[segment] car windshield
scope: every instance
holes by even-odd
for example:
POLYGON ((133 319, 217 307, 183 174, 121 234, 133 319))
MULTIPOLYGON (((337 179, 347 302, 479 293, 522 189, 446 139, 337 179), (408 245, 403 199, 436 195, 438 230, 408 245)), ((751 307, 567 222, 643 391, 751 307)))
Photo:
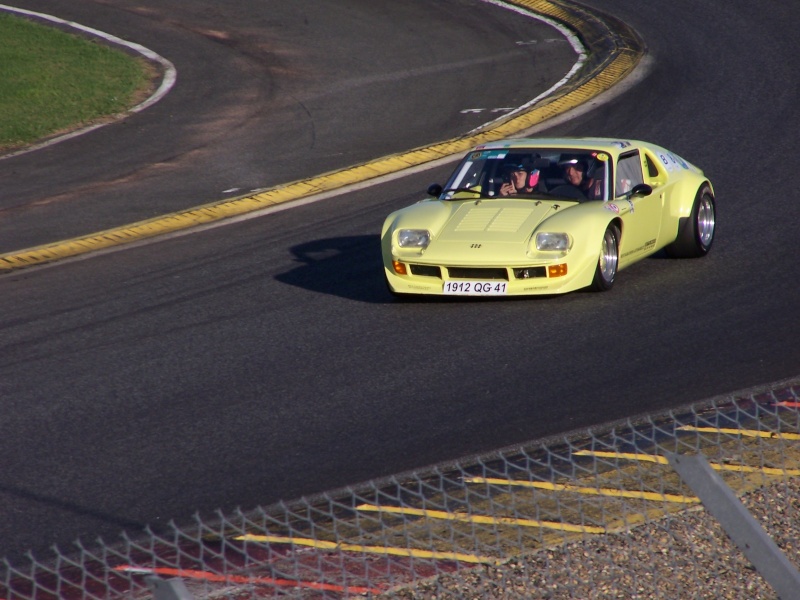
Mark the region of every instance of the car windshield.
POLYGON ((505 197, 542 198, 578 201, 608 199, 611 176, 611 161, 609 156, 601 152, 580 149, 515 148, 479 149, 468 154, 456 169, 440 195, 441 199, 495 198, 505 197))

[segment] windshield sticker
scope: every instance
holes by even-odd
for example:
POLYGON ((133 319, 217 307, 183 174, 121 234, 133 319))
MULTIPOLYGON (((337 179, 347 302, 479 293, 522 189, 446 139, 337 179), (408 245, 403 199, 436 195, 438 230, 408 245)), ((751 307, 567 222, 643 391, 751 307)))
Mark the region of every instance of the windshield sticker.
POLYGON ((471 161, 488 160, 501 160, 505 158, 508 152, 505 150, 484 150, 480 151, 476 150, 471 153, 469 157, 471 161))
POLYGON ((596 155, 597 160, 604 162, 608 162, 609 158, 608 154, 604 153, 600 153, 596 155))

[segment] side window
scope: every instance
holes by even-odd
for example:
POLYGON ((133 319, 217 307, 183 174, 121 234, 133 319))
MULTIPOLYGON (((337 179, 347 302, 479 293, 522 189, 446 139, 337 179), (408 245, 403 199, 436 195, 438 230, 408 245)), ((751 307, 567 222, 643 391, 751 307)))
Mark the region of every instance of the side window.
POLYGON ((645 160, 648 172, 648 177, 654 179, 659 177, 660 172, 654 161, 647 155, 645 153, 645 160))
POLYGON ((651 155, 646 150, 642 154, 644 159, 645 177, 645 182, 655 188, 665 185, 668 179, 668 176, 663 164, 661 164, 658 158, 651 155))
POLYGON ((627 193, 636 185, 644 182, 640 157, 638 151, 621 156, 618 161, 615 182, 615 197, 619 197, 627 193))

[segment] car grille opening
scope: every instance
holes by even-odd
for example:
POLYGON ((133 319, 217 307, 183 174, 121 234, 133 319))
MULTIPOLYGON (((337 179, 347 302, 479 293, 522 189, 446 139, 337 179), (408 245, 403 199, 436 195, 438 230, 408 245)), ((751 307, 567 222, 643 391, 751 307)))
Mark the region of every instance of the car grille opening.
POLYGON ((508 271, 504 268, 483 268, 447 267, 449 278, 458 279, 495 280, 508 280, 508 271))
POLYGON ((441 278, 441 272, 440 267, 436 266, 421 265, 413 264, 409 264, 412 275, 417 275, 441 278))
POLYGON ((542 267, 535 267, 517 268, 513 269, 515 279, 523 279, 543 277, 547 277, 547 271, 546 267, 540 266, 542 267))

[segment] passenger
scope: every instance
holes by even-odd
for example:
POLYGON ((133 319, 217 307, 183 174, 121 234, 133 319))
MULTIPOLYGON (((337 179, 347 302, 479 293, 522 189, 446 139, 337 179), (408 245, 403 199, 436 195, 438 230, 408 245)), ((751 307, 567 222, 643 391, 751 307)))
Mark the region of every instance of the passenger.
POLYGON ((504 181, 498 192, 500 196, 506 196, 533 193, 537 188, 539 177, 539 171, 535 169, 530 169, 523 164, 512 167, 508 174, 508 181, 504 181))
POLYGON ((602 181, 593 179, 586 175, 586 165, 582 160, 576 159, 570 159, 561 163, 566 181, 580 191, 588 200, 602 199, 602 181))

